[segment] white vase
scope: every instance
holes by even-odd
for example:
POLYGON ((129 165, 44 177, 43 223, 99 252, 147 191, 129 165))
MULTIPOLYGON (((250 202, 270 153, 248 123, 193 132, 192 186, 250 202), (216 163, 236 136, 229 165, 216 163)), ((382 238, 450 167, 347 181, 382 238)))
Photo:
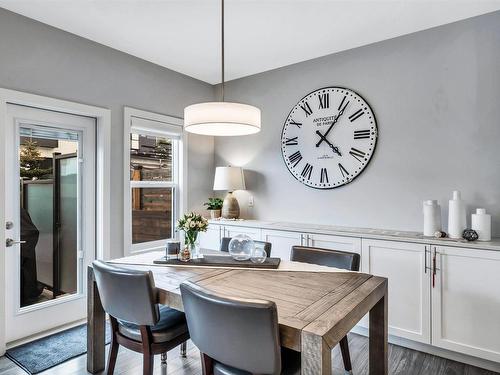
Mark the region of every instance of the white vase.
POLYGON ((423 232, 424 236, 434 236, 436 231, 441 231, 442 227, 441 226, 441 208, 436 200, 427 200, 423 202, 424 227, 423 232))
POLYGON ((476 210, 476 214, 472 214, 472 221, 471 225, 473 230, 475 230, 478 234, 478 241, 491 241, 491 215, 487 214, 485 208, 479 208, 476 210))
POLYGON ((463 232, 466 228, 466 215, 465 204, 463 200, 461 199, 461 195, 459 191, 453 191, 453 199, 449 201, 448 229, 448 233, 450 238, 458 239, 462 237, 463 232))

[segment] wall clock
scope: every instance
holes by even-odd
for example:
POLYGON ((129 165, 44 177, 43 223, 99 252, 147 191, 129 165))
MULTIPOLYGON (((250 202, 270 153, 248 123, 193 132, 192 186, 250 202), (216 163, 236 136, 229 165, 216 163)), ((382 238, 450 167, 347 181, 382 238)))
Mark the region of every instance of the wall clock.
POLYGON ((354 180, 364 169, 368 164, 375 149, 377 138, 377 126, 374 114, 368 103, 358 94, 349 89, 338 87, 327 87, 315 91, 305 96, 293 107, 285 121, 281 136, 281 150, 284 161, 291 174, 300 182, 310 187, 320 189, 330 189, 342 186, 354 180))

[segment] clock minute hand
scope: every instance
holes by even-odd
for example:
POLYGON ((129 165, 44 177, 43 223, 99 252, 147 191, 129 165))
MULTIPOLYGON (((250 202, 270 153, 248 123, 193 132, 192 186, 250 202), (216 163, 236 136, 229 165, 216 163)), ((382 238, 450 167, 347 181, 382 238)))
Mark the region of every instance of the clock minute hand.
POLYGON ((323 137, 317 142, 316 147, 320 147, 319 146, 326 138, 326 137, 332 129, 344 112, 347 107, 349 103, 349 100, 341 109, 337 115, 335 117, 332 123, 325 133, 323 137))

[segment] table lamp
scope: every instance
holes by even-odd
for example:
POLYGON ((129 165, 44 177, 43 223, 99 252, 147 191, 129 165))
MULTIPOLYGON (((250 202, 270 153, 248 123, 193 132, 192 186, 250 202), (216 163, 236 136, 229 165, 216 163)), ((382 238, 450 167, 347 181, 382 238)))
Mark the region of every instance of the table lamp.
POLYGON ((228 193, 224 199, 222 209, 222 218, 235 219, 239 217, 240 213, 239 205, 237 199, 233 196, 232 192, 236 190, 245 190, 245 184, 243 170, 241 167, 233 167, 230 166, 226 167, 216 167, 213 190, 215 191, 220 190, 228 191, 228 193))

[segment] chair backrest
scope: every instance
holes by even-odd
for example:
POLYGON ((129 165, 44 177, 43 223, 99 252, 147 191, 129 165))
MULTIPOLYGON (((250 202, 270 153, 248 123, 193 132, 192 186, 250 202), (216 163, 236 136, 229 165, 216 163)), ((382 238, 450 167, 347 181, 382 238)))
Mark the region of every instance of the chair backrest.
MULTIPOLYGON (((263 248, 267 254, 267 258, 271 256, 272 243, 263 241, 258 241, 254 240, 255 246, 257 247, 259 246, 263 248)), ((229 242, 230 242, 232 238, 230 237, 223 237, 221 241, 220 250, 221 251, 228 252, 229 242)))
POLYGON ((281 358, 278 323, 277 310, 275 303, 271 301, 227 298, 213 293, 190 282, 183 282, 180 287, 184 309, 191 338, 200 351, 220 363, 254 374, 281 374, 281 358))
POLYGON ((360 259, 360 255, 356 253, 334 250, 301 246, 293 246, 290 260, 300 262, 309 263, 326 266, 339 268, 354 271, 359 271, 360 259))
POLYGON ((156 290, 153 277, 151 271, 142 271, 119 268, 100 261, 93 261, 93 270, 104 310, 110 315, 115 318, 139 325, 155 325, 159 320, 159 309, 156 303, 156 290))

